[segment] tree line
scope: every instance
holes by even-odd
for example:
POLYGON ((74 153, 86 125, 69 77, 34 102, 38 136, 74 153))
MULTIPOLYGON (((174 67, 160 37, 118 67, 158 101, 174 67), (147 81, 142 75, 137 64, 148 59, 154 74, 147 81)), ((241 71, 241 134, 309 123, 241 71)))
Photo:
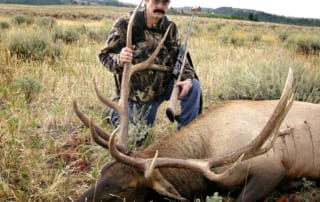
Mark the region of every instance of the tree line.
POLYGON ((124 6, 131 7, 135 6, 133 4, 120 2, 117 0, 45 0, 47 1, 39 0, 0 0, 0 3, 17 4, 21 4, 40 5, 57 5, 70 4, 68 5, 75 4, 87 5, 94 4, 102 5, 119 6, 124 6))
MULTIPOLYGON (((234 19, 238 19, 254 21, 259 21, 277 23, 296 25, 305 26, 320 26, 320 19, 304 18, 299 18, 282 16, 266 13, 265 12, 248 9, 243 9, 228 7, 220 7, 215 9, 209 8, 202 8, 202 12, 200 15, 204 17, 221 18, 234 19)), ((121 2, 117 0, 45 0, 47 1, 39 0, 0 0, 0 3, 20 4, 43 5, 48 5, 71 4, 78 4, 87 5, 92 4, 105 5, 127 7, 134 7, 134 4, 126 3, 121 2)), ((190 7, 183 7, 179 8, 170 8, 170 14, 175 15, 188 15, 188 11, 190 10, 190 7)))

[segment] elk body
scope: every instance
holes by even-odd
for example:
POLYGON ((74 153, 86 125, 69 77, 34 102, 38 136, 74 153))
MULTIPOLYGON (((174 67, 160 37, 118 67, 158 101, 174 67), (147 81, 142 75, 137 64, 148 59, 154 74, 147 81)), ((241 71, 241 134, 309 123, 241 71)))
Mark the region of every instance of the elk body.
MULTIPOLYGON (((172 187, 178 192, 180 196, 191 201, 196 198, 205 198, 206 194, 211 194, 216 191, 235 191, 237 200, 246 202, 262 200, 266 197, 282 182, 288 178, 306 177, 320 179, 320 128, 319 124, 320 110, 320 105, 298 102, 294 102, 280 129, 282 132, 276 140, 272 149, 267 153, 239 163, 228 177, 218 182, 212 182, 199 173, 187 169, 175 168, 159 168, 154 171, 156 176, 149 179, 145 179, 143 172, 136 168, 117 161, 110 162, 102 169, 100 178, 96 186, 85 193, 79 201, 83 201, 87 196, 90 202, 96 196, 96 201, 112 201, 121 198, 127 201, 154 201, 166 198, 169 194, 162 195, 161 190, 167 188, 166 192, 173 192, 172 187), (158 191, 157 185, 162 188, 158 191)), ((176 133, 167 136, 141 151, 132 152, 134 157, 152 158, 157 149, 160 157, 168 157, 180 159, 206 159, 225 154, 243 146, 254 139, 264 126, 276 105, 277 101, 231 101, 215 108, 199 117, 198 119, 186 126, 176 133)), ((213 169, 219 173, 226 170, 225 166, 213 169)))
MULTIPOLYGON (((128 93, 130 76, 136 71, 142 71, 148 68, 167 70, 168 68, 152 65, 153 59, 161 47, 166 35, 152 56, 145 62, 133 65, 128 63, 124 68, 120 99, 119 103, 114 103, 104 98, 96 89, 98 97, 106 104, 119 112, 121 121, 119 130, 110 135, 92 122, 83 114, 79 110, 75 101, 74 104, 75 112, 84 124, 91 128, 92 136, 96 143, 108 149, 115 160, 106 164, 102 169, 99 181, 76 201, 167 201, 171 199, 185 201, 192 201, 196 198, 202 199, 216 191, 221 192, 225 191, 234 195, 237 201, 251 202, 262 200, 266 197, 283 181, 290 178, 308 177, 313 178, 320 178, 320 128, 319 124, 320 110, 320 105, 301 102, 293 102, 291 93, 292 75, 290 71, 281 100, 271 101, 229 101, 213 108, 177 132, 168 135, 140 151, 129 151, 127 146, 128 126, 128 93)), ((129 23, 127 44, 130 48, 130 30, 133 20, 131 19, 129 23)))

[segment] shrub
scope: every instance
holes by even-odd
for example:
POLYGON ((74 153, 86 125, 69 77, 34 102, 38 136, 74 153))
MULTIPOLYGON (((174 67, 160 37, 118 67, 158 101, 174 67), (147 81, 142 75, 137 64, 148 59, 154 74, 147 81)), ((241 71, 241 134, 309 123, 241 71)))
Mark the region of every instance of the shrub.
POLYGON ((18 79, 14 82, 14 87, 20 92, 24 94, 25 99, 28 104, 30 104, 32 100, 36 97, 36 95, 40 92, 41 86, 40 82, 34 79, 34 78, 27 77, 23 77, 18 79))
POLYGON ((211 26, 211 24, 207 27, 207 31, 209 32, 213 32, 218 31, 222 28, 222 25, 220 24, 212 24, 211 26))
POLYGON ((105 41, 106 39, 107 31, 103 29, 95 28, 90 28, 87 33, 87 36, 90 41, 101 42, 105 41))
POLYGON ((255 33, 251 33, 250 35, 249 33, 248 39, 249 37, 249 41, 254 42, 260 42, 261 40, 261 34, 255 33))
POLYGON ((236 27, 232 26, 228 26, 226 27, 225 27, 221 30, 219 35, 218 36, 219 41, 222 43, 226 44, 230 44, 240 46, 244 45, 246 41, 246 37, 243 33, 238 31, 236 27))
POLYGON ((236 45, 237 46, 241 46, 245 44, 246 40, 244 36, 240 34, 234 33, 230 34, 226 33, 220 33, 218 37, 221 43, 228 44, 236 45))
POLYGON ((59 43, 57 42, 63 41, 63 29, 60 27, 55 27, 52 33, 52 38, 55 43, 59 43))
POLYGON ((61 48, 53 44, 52 40, 46 32, 42 31, 39 32, 35 31, 31 31, 25 32, 27 31, 20 30, 10 36, 7 47, 11 55, 15 55, 20 59, 31 60, 42 61, 47 57, 55 59, 56 57, 60 56, 62 52, 61 48))
POLYGON ((206 202, 222 202, 223 200, 222 196, 219 196, 219 195, 216 191, 213 196, 209 197, 206 198, 206 202))
POLYGON ((10 27, 10 24, 7 22, 2 21, 1 23, 0 21, 0 30, 7 29, 11 28, 10 27))
POLYGON ((54 42, 57 42, 62 41, 67 44, 71 44, 79 40, 80 39, 80 35, 76 28, 70 27, 66 28, 56 27, 53 32, 52 37, 54 42))
POLYGON ((278 35, 279 40, 282 41, 282 42, 287 40, 290 35, 291 34, 287 31, 281 31, 278 35))
POLYGON ((17 15, 15 16, 14 16, 12 20, 15 25, 20 25, 24 24, 29 25, 33 24, 34 20, 31 16, 21 15, 17 15))
MULTIPOLYGON (((281 95, 283 86, 288 72, 288 68, 283 68, 275 64, 257 64, 253 63, 252 66, 245 68, 238 66, 231 68, 224 72, 221 81, 222 84, 217 93, 220 99, 231 100, 237 99, 262 100, 279 99, 281 95)), ((318 68, 312 69, 307 69, 302 66, 293 67, 295 74, 295 82, 297 85, 295 96, 295 100, 314 103, 320 103, 320 76, 318 68)))
POLYGON ((88 30, 87 26, 86 26, 82 24, 83 25, 78 26, 75 28, 77 31, 78 32, 81 34, 85 34, 88 30))
POLYGON ((80 35, 78 31, 75 28, 69 27, 67 28, 63 31, 63 40, 66 44, 70 44, 75 42, 79 40, 80 39, 80 35))
POLYGON ((223 32, 219 34, 218 37, 219 41, 224 44, 227 44, 229 40, 229 38, 230 38, 228 33, 224 32, 223 32))
POLYGON ((133 148, 143 140, 149 136, 152 136, 149 134, 151 129, 147 124, 147 119, 146 114, 148 114, 149 113, 151 108, 146 106, 141 108, 141 111, 139 112, 137 107, 139 106, 134 105, 133 110, 134 110, 133 122, 136 124, 130 124, 128 134, 129 132, 129 137, 128 141, 129 143, 129 147, 133 147, 133 148))
POLYGON ((48 29, 51 29, 55 27, 57 23, 55 19, 51 17, 40 17, 42 18, 37 18, 36 20, 36 24, 40 26, 40 27, 44 27, 48 29))
POLYGON ((231 36, 229 42, 229 43, 233 45, 240 46, 245 45, 246 40, 244 36, 240 34, 235 34, 231 36))
POLYGON ((10 82, 11 84, 13 77, 15 69, 14 71, 14 69, 7 66, 8 65, 3 65, 2 67, 1 65, 0 72, 0 88, 1 90, 1 86, 7 86, 10 82))
POLYGON ((319 70, 318 68, 312 69, 306 69, 302 67, 294 69, 298 73, 295 73, 298 86, 296 94, 296 100, 314 103, 320 103, 320 82, 319 84, 320 77, 319 70))
POLYGON ((240 65, 229 70, 224 72, 224 78, 223 83, 226 82, 220 90, 219 99, 244 99, 255 100, 274 99, 278 99, 281 94, 281 89, 284 83, 284 78, 286 78, 287 70, 286 68, 271 68, 266 65, 262 65, 252 64, 254 66, 243 69, 240 65))
POLYGON ((102 22, 103 22, 103 29, 109 31, 110 31, 113 25, 114 21, 113 19, 108 18, 104 18, 102 22))
POLYGON ((290 36, 287 41, 288 45, 288 47, 292 48, 295 52, 307 55, 318 55, 320 51, 320 37, 317 35, 298 34, 296 34, 290 36))

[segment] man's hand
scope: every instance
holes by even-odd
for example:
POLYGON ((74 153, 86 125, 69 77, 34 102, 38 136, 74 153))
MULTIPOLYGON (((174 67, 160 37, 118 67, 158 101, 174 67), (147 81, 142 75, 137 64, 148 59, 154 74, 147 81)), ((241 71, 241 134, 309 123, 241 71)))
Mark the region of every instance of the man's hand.
POLYGON ((179 87, 180 87, 181 90, 179 96, 178 94, 178 99, 180 99, 184 97, 186 95, 187 95, 193 84, 192 85, 192 80, 190 79, 185 79, 187 80, 176 82, 176 84, 175 85, 179 87))
POLYGON ((130 63, 132 62, 133 54, 133 50, 131 48, 126 47, 122 48, 122 49, 119 55, 119 61, 121 66, 124 66, 125 63, 130 63))

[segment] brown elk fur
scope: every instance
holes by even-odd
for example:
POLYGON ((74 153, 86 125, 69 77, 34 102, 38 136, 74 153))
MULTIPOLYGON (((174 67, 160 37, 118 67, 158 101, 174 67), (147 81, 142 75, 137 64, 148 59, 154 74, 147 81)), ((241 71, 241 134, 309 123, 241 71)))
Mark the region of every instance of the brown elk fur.
MULTIPOLYGON (((211 194, 216 191, 222 192, 226 190, 231 193, 235 193, 236 201, 242 201, 246 202, 264 200, 284 179, 301 177, 320 178, 320 128, 319 124, 320 110, 320 105, 301 102, 294 102, 292 107, 282 124, 280 129, 281 133, 271 150, 266 154, 244 161, 237 165, 230 176, 219 182, 211 182, 200 174, 189 170, 177 168, 161 168, 155 169, 154 173, 150 179, 145 179, 142 172, 137 169, 115 161, 103 168, 97 188, 104 194, 114 194, 127 201, 165 201, 166 196, 153 188, 162 185, 175 194, 175 189, 182 197, 191 201, 198 197, 204 199, 207 194, 211 194), (129 193, 120 192, 129 184, 134 190, 129 193), (109 189, 99 188, 99 183, 106 183, 109 189)), ((171 157, 185 159, 190 158, 201 159, 215 156, 230 152, 246 144, 259 134, 276 105, 277 101, 229 101, 213 108, 176 133, 169 135, 154 143, 142 151, 135 151, 132 155, 137 157, 152 158, 157 149, 160 157, 171 157)), ((91 198, 88 190, 79 201, 84 201, 85 197, 91 198)), ((217 172, 223 172, 228 166, 213 169, 217 172)), ((106 199, 101 201, 113 201, 115 197, 106 199)), ((98 199, 104 198, 98 198, 99 194, 97 190, 96 195, 98 199)))

